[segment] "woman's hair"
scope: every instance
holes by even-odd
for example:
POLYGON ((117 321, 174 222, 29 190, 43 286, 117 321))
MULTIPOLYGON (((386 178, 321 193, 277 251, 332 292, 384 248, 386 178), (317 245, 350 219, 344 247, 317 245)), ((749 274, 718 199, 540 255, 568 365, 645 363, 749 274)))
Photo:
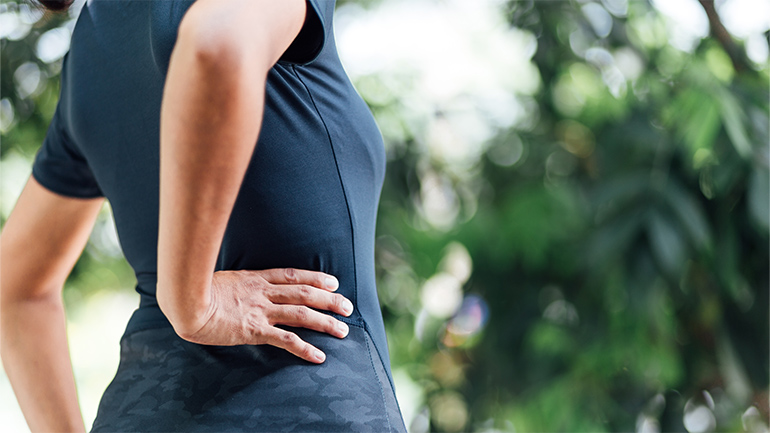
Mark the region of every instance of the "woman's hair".
POLYGON ((35 0, 40 4, 47 9, 51 11, 59 12, 66 11, 72 4, 74 0, 35 0))

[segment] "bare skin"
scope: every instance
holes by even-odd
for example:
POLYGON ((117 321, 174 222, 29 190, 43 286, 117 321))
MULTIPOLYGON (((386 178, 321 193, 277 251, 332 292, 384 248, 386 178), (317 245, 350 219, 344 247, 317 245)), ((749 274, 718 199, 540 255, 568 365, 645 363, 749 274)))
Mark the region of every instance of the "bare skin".
MULTIPOLYGON (((221 345, 268 344, 280 347, 312 363, 324 362, 324 354, 295 335, 274 325, 284 325, 307 328, 344 338, 348 332, 346 324, 310 308, 331 311, 348 317, 353 305, 335 292, 338 284, 334 277, 318 272, 290 269, 214 272, 215 261, 227 222, 259 132, 267 72, 300 31, 306 12, 305 0, 197 0, 184 17, 168 71, 161 116, 161 193, 157 298, 160 306, 180 336, 196 343, 221 345)), ((0 354, 6 371, 31 431, 84 431, 67 344, 61 291, 66 279, 84 247, 104 199, 78 199, 56 195, 30 178, 0 236, 0 354)))
POLYGON ((65 317, 61 294, 63 284, 84 247, 104 199, 82 200, 60 196, 49 191, 30 178, 7 221, 0 240, 0 352, 5 369, 31 431, 54 431, 83 432, 85 428, 79 407, 65 330, 65 317))

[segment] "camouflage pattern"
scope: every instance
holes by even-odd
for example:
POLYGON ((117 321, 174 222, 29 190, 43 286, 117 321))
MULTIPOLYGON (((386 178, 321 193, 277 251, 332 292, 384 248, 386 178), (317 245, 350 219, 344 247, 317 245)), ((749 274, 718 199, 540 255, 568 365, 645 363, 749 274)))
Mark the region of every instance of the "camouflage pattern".
POLYGON ((394 393, 379 357, 366 329, 352 324, 348 337, 341 339, 307 330, 294 330, 304 339, 325 351, 328 359, 321 365, 311 364, 273 346, 207 346, 191 343, 179 338, 171 328, 150 329, 127 334, 121 341, 121 361, 115 377, 102 398, 92 432, 138 431, 147 432, 175 431, 196 432, 252 431, 257 432, 293 431, 314 432, 346 431, 367 432, 406 432, 394 393))

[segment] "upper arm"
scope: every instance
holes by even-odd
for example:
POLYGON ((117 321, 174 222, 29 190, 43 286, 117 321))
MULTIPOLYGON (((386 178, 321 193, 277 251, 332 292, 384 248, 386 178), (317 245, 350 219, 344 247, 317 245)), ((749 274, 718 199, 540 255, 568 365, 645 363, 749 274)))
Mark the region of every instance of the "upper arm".
POLYGON ((197 0, 189 9, 180 24, 177 45, 192 46, 204 56, 210 56, 215 62, 244 62, 260 65, 265 71, 274 65, 299 34, 305 23, 307 10, 306 0, 197 0))
POLYGON ((40 185, 34 178, 30 177, 4 227, 0 240, 0 296, 6 300, 47 296, 55 291, 60 290, 69 273, 80 255, 87 241, 95 220, 102 206, 104 198, 93 198, 85 199, 62 196, 52 192, 40 185))

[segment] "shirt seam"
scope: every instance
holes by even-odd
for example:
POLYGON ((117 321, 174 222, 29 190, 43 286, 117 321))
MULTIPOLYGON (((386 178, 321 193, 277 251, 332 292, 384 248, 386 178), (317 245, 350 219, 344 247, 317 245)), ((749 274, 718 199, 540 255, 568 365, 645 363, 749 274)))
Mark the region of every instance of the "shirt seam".
MULTIPOLYGON (((341 174, 339 164, 331 135, 328 127, 324 118, 321 114, 310 90, 298 72, 295 65, 291 65, 291 68, 297 78, 305 89, 308 95, 316 113, 323 125, 326 132, 339 180, 345 202, 347 212, 350 226, 352 256, 353 258, 353 273, 354 279, 353 296, 352 303, 358 309, 357 296, 357 291, 358 287, 357 280, 357 268, 355 248, 355 238, 353 218, 346 189, 341 174)), ((359 315, 363 322, 363 317, 359 315)))

